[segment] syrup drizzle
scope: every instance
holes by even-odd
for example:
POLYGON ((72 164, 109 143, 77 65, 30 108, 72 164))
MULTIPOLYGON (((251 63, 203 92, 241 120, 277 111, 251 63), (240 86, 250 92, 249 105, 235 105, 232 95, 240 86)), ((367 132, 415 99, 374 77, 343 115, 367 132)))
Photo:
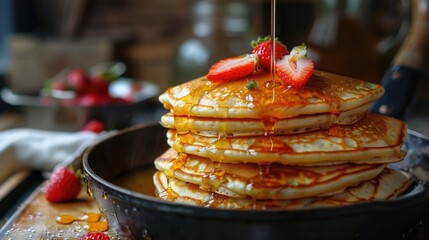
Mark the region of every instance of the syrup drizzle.
POLYGON ((275 45, 276 31, 275 24, 276 12, 275 10, 276 2, 275 0, 271 0, 271 43, 271 49, 272 49, 271 53, 270 72, 273 83, 275 80, 275 45))
MULTIPOLYGON (((270 85, 275 86, 275 81, 275 48, 276 30, 275 25, 276 12, 275 10, 276 2, 275 0, 271 0, 271 26, 270 25, 271 29, 271 54, 270 71, 272 84, 270 85)), ((275 99, 275 89, 273 86, 272 91, 272 103, 274 103, 275 99)))

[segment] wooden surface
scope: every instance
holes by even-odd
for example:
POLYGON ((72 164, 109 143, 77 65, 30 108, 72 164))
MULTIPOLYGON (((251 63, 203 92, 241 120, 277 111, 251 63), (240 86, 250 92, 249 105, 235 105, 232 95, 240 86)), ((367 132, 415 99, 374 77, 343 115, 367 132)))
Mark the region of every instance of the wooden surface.
MULTIPOLYGON (((65 203, 51 203, 46 200, 44 196, 44 187, 41 186, 28 198, 18 210, 14 216, 5 224, 0 232, 0 239, 28 239, 43 240, 50 239, 54 240, 67 239, 76 239, 88 232, 84 229, 85 221, 76 221, 70 224, 61 224, 56 222, 56 217, 63 214, 79 217, 89 213, 100 213, 94 200, 88 197, 86 191, 83 189, 77 200, 65 203)), ((110 229, 105 232, 113 240, 123 239, 116 235, 110 229)), ((107 222, 103 216, 100 221, 107 222)))

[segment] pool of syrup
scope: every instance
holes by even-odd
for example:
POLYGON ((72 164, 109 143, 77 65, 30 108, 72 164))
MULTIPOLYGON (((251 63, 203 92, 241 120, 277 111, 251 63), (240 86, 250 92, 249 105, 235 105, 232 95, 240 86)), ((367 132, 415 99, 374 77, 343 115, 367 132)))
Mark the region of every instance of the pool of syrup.
POLYGON ((138 169, 130 171, 118 177, 111 180, 112 183, 123 188, 137 192, 146 195, 155 197, 155 188, 152 177, 156 171, 155 166, 145 166, 145 167, 138 169))

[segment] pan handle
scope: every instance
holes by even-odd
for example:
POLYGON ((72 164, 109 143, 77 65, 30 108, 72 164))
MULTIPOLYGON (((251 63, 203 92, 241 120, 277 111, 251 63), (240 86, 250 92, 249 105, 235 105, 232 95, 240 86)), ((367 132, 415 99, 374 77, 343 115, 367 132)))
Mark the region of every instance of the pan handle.
POLYGON ((412 23, 410 31, 404 42, 393 60, 391 65, 383 77, 381 83, 385 89, 385 93, 382 98, 371 107, 371 111, 401 119, 405 118, 413 102, 418 94, 418 87, 424 79, 424 73, 426 56, 429 49, 429 0, 412 0, 412 23))

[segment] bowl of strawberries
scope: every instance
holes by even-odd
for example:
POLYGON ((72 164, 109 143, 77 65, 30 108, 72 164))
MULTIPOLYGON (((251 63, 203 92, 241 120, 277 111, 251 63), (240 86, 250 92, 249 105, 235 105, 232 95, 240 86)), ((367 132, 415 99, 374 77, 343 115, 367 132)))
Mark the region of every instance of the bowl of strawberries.
POLYGON ((121 62, 108 62, 99 64, 87 69, 79 68, 66 68, 47 81, 38 95, 19 95, 7 88, 2 89, 1 96, 4 101, 9 104, 20 108, 24 114, 24 126, 33 128, 51 130, 74 131, 81 130, 88 123, 95 120, 101 122, 106 129, 119 129, 127 127, 132 124, 133 118, 143 110, 142 106, 159 94, 159 87, 153 83, 148 81, 131 79, 123 76, 126 70, 125 64, 121 62))
POLYGON ((66 105, 71 105, 92 106, 116 103, 124 103, 131 102, 130 96, 112 96, 109 91, 109 85, 121 78, 127 68, 123 62, 117 62, 111 63, 105 63, 99 64, 87 70, 80 68, 66 68, 61 71, 52 78, 46 82, 45 86, 41 89, 41 95, 44 96, 62 100, 62 103, 66 105))

